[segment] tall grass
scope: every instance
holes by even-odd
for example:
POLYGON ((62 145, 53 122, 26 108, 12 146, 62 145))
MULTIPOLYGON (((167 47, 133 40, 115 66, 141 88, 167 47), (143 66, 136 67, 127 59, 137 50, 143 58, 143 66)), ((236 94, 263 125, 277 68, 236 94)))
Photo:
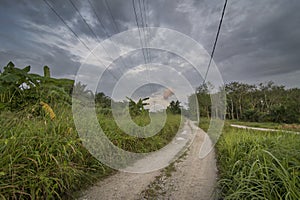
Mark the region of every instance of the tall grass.
MULTIPOLYGON (((138 153, 144 153, 158 150, 168 144, 173 138, 177 132, 180 127, 181 121, 181 116, 179 115, 168 114, 167 117, 166 122, 164 126, 160 132, 153 136, 148 138, 144 138, 134 137, 127 134, 123 132, 112 118, 99 114, 98 116, 99 122, 102 128, 109 139, 117 146, 125 150, 138 153)), ((141 116, 137 116, 134 120, 138 125, 142 126, 149 123, 148 117, 141 116)), ((131 130, 135 131, 133 127, 131 130)))
MULTIPOLYGON (((1 155, 0 164, 0 199, 74 199, 73 193, 89 185, 93 182, 104 176, 112 174, 115 171, 107 167, 91 156, 91 155, 84 147, 75 129, 70 106, 51 105, 56 117, 51 120, 49 115, 40 116, 33 114, 31 109, 17 113, 7 112, 0 113, 0 124, 1 128, 0 137, 0 151, 1 155)), ((164 129, 156 136, 144 140, 140 139, 130 138, 119 130, 112 118, 102 115, 99 119, 101 124, 104 128, 106 133, 115 144, 127 150, 137 151, 151 151, 160 148, 174 136, 179 125, 180 120, 180 116, 170 116, 164 129)))
POLYGON ((104 166, 90 155, 82 145, 80 140, 77 136, 71 117, 70 109, 59 109, 55 120, 48 119, 47 116, 41 117, 30 117, 25 113, 2 113, 0 119, 1 128, 0 139, 0 150, 1 154, 0 167, 0 197, 3 199, 58 199, 72 197, 72 191, 78 190, 81 187, 94 181, 101 176, 111 172, 112 170, 104 166))
POLYGON ((268 133, 250 130, 244 130, 229 128, 227 126, 217 145, 218 164, 220 175, 219 184, 221 192, 221 197, 225 199, 300 199, 300 139, 299 135, 283 133, 268 133))

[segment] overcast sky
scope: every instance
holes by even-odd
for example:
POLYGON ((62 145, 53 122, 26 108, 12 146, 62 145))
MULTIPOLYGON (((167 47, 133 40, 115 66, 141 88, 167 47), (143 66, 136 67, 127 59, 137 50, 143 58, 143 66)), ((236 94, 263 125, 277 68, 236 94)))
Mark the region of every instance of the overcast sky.
MULTIPOLYGON (((42 74, 43 65, 48 65, 51 69, 52 76, 59 77, 74 78, 80 66, 90 52, 77 38, 74 33, 87 45, 89 49, 93 49, 102 41, 115 34, 137 27, 133 8, 132 0, 107 0, 108 5, 102 0, 89 0, 93 7, 87 1, 71 0, 79 12, 72 5, 69 0, 46 0, 63 19, 73 31, 72 33, 46 4, 43 0, 0 0, 0 65, 4 66, 11 60, 19 67, 32 66, 32 72, 42 74), (91 27, 87 26, 78 13, 80 13, 91 27)), ((238 81, 250 83, 257 83, 272 80, 278 84, 283 84, 289 87, 300 87, 300 1, 296 0, 228 0, 228 3, 214 59, 225 82, 238 81)), ((211 52, 224 2, 223 0, 145 0, 146 10, 145 14, 148 26, 173 29, 191 37, 205 48, 207 52, 211 52)), ((124 72, 124 61, 136 65, 143 62, 143 55, 141 51, 136 51, 127 56, 131 58, 116 62, 116 66, 110 70, 117 78, 124 72)), ((169 59, 169 63, 174 62, 180 65, 184 60, 166 52, 151 50, 152 57, 157 62, 169 59)), ((199 76, 192 69, 183 71, 193 86, 201 83, 199 76)), ((139 9, 138 1, 136 1, 136 9, 139 9)), ((168 72, 164 72, 166 78, 168 78, 168 72)), ((107 84, 104 77, 103 84, 107 84)), ((137 67, 134 72, 138 74, 137 67)), ((107 77, 112 76, 107 72, 107 77)), ((112 78, 107 78, 108 82, 112 78)))

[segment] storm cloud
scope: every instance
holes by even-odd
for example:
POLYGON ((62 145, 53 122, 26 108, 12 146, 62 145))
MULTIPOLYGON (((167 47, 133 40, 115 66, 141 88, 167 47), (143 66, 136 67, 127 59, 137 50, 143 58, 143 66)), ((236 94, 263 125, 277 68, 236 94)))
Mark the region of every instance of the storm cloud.
MULTIPOLYGON (((115 34, 137 27, 133 7, 131 0, 91 0, 87 1, 71 0, 47 0, 52 7, 62 18, 73 31, 68 28, 42 0, 0 0, 0 66, 4 66, 11 60, 20 68, 31 64, 33 72, 41 74, 43 65, 50 66, 52 75, 56 77, 74 78, 79 67, 90 53, 90 49, 94 49, 99 42, 115 34), (88 50, 81 40, 87 45, 88 50), (89 25, 85 24, 84 19, 89 25)), ((229 0, 215 54, 214 60, 220 71, 225 82, 238 81, 254 83, 272 80, 279 84, 284 84, 289 87, 300 87, 300 65, 300 1, 296 0, 281 1, 277 0, 229 0)), ((184 33, 198 42, 210 53, 211 52, 224 2, 219 0, 157 0, 151 1, 145 0, 147 8, 147 26, 152 27, 165 27, 184 33)), ((201 77, 195 75, 192 67, 174 55, 165 54, 151 49, 152 60, 157 62, 166 60, 167 57, 174 66, 184 67, 181 73, 188 77, 195 87, 201 83, 201 77)), ((133 53, 130 58, 125 58, 123 62, 136 65, 141 64, 143 57, 141 53, 133 53), (129 62, 135 59, 134 63, 129 62)), ((117 75, 123 72, 125 65, 117 61, 109 70, 117 75)), ((109 81, 108 86, 113 83, 110 76, 109 81)))

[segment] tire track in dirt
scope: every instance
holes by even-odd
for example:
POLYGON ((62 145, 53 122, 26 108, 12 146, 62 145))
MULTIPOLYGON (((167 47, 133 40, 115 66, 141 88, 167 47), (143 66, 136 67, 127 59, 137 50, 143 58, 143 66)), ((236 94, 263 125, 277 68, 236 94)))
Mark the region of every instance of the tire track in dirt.
POLYGON ((174 200, 187 199, 195 199, 200 200, 215 199, 215 192, 217 177, 217 170, 215 156, 215 152, 211 151, 205 158, 199 160, 199 150, 204 140, 206 134, 203 130, 193 126, 193 130, 196 131, 195 139, 187 152, 187 155, 183 158, 174 163, 173 171, 169 176, 170 172, 163 174, 152 183, 142 194, 140 199, 170 199, 174 200))

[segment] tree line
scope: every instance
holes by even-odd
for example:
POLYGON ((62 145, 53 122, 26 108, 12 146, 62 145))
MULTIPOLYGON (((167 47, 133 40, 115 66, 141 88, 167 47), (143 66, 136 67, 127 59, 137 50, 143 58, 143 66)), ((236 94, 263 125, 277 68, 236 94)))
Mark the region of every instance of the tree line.
MULTIPOLYGON (((240 120, 258 122, 294 123, 300 123, 300 88, 290 88, 288 89, 281 85, 277 85, 270 81, 269 82, 257 84, 257 85, 238 82, 232 82, 224 85, 224 89, 226 93, 226 118, 233 120, 240 120)), ((209 92, 209 87, 213 87, 208 83, 198 87, 195 94, 191 95, 189 98, 189 109, 195 109, 195 98, 197 102, 200 114, 200 117, 211 117, 211 105, 211 96, 209 92)))
MULTIPOLYGON (((112 99, 103 93, 89 94, 85 85, 79 83, 75 85, 73 80, 65 79, 57 79, 50 77, 50 70, 46 65, 44 68, 44 76, 30 73, 30 65, 22 69, 16 67, 11 61, 0 72, 0 110, 17 110, 39 105, 41 101, 51 104, 61 102, 71 104, 71 94, 81 93, 88 93, 85 95, 94 95, 96 106, 101 107, 101 112, 110 114, 111 110, 111 105, 112 99)), ((270 81, 266 83, 261 83, 256 85, 237 82, 232 82, 224 85, 222 89, 226 92, 226 119, 260 122, 295 123, 300 123, 300 88, 285 88, 285 86, 277 85, 270 81)), ((200 117, 210 117, 224 108, 212 108, 211 98, 219 100, 218 93, 210 94, 210 90, 213 86, 209 83, 201 85, 197 88, 196 93, 189 96, 189 107, 187 111, 180 106, 180 102, 171 102, 166 111, 176 114, 180 114, 181 110, 185 113, 196 113, 197 107, 200 112, 200 117)), ((143 107, 145 99, 140 99, 138 103, 129 99, 131 114, 135 115, 137 113, 144 111, 143 107)), ((115 102, 121 104, 123 102, 115 102)))

